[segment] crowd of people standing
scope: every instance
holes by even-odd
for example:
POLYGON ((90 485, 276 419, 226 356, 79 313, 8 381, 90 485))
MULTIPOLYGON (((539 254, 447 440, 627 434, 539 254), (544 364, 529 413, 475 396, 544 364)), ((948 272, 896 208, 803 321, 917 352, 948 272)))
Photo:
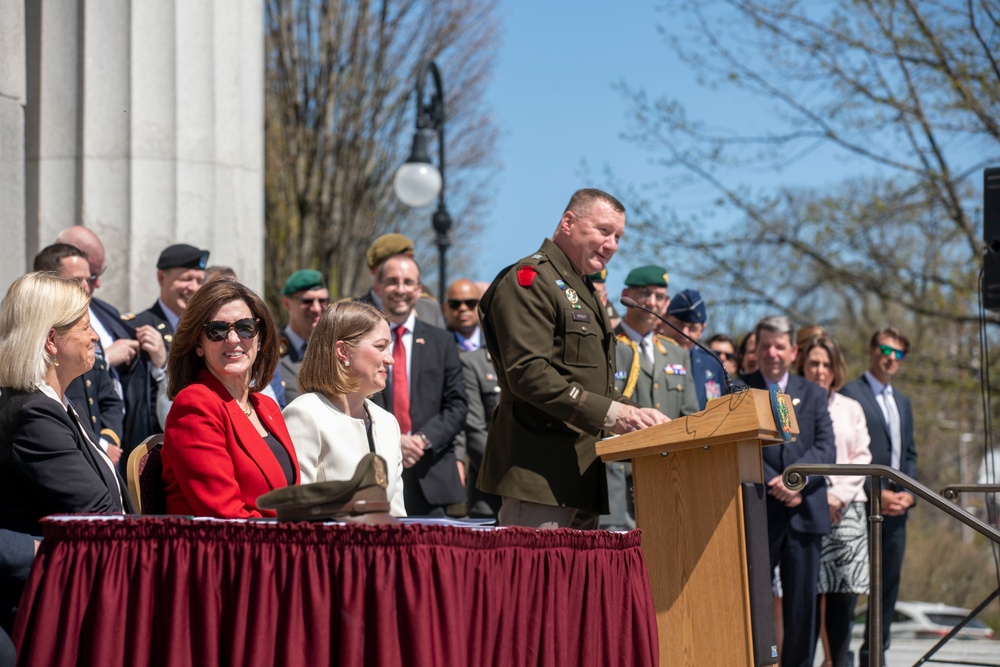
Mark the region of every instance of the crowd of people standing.
MULTIPOLYGON (((69 227, 36 257, 35 270, 11 284, 0 310, 0 518, 0 548, 25 555, 45 515, 70 512, 127 513, 133 511, 125 478, 128 456, 149 436, 163 431, 163 489, 169 513, 226 518, 274 518, 257 499, 287 486, 348 479, 373 452, 387 464, 386 494, 392 516, 491 517, 502 525, 623 529, 636 527, 631 472, 628 463, 602 464, 594 449, 598 437, 626 433, 696 413, 742 384, 763 390, 775 384, 791 397, 800 431, 796 442, 764 449, 769 538, 782 666, 810 665, 820 633, 830 665, 846 665, 855 598, 868 592, 866 498, 881 492, 886 523, 884 605, 889 619, 898 590, 910 493, 893 487, 872 491, 860 477, 812 477, 801 491, 786 488, 780 474, 791 463, 885 463, 916 477, 912 410, 891 382, 910 346, 904 334, 890 327, 874 332, 866 373, 849 382, 843 353, 828 334, 816 327, 796 332, 786 317, 766 317, 741 338, 709 331, 707 302, 695 288, 671 294, 668 270, 655 264, 627 271, 620 318, 606 287, 607 268, 625 231, 625 206, 605 191, 586 189, 575 192, 548 239, 485 286, 462 278, 449 285, 442 305, 426 295, 412 241, 399 233, 380 236, 365 253, 373 284, 364 294, 332 303, 324 273, 308 267, 289 275, 281 291, 281 326, 262 300, 225 267, 208 267, 209 251, 181 243, 162 250, 157 263, 158 300, 136 316, 121 312, 94 296, 104 272, 104 246, 89 228, 69 227)), ((13 584, 5 582, 5 603, 24 571, 23 557, 13 584)))

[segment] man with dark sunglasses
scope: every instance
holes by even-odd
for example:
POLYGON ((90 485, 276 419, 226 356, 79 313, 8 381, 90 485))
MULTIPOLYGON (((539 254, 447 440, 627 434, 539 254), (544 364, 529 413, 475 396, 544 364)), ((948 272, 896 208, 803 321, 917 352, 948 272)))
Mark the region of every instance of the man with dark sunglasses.
POLYGON ((456 453, 466 487, 467 513, 476 518, 495 517, 500 507, 501 497, 477 489, 476 483, 485 448, 489 423, 499 399, 499 387, 493 362, 483 342, 478 313, 480 290, 471 280, 458 279, 446 289, 443 311, 446 323, 457 343, 469 407, 464 430, 456 441, 456 453))
POLYGON ((286 403, 291 401, 299 395, 297 376, 306 347, 314 327, 329 304, 329 294, 325 278, 319 270, 304 269, 295 272, 287 280, 281 291, 281 303, 288 316, 288 325, 282 330, 283 338, 279 363, 286 403))
MULTIPOLYGON (((840 393, 859 401, 864 411, 871 441, 872 464, 888 465, 915 479, 917 478, 916 454, 913 432, 913 415, 910 400, 890 384, 901 367, 901 362, 909 350, 909 339, 897 329, 890 327, 875 332, 870 340, 869 351, 869 368, 863 376, 845 385, 840 393)), ((881 492, 883 523, 883 587, 882 591, 883 627, 883 650, 889 649, 890 627, 898 594, 906 540, 906 523, 908 510, 915 502, 915 496, 884 478, 881 492)), ((864 642, 860 650, 859 665, 863 667, 868 664, 868 629, 866 626, 864 642)), ((871 497, 870 481, 866 481, 866 493, 871 497)))

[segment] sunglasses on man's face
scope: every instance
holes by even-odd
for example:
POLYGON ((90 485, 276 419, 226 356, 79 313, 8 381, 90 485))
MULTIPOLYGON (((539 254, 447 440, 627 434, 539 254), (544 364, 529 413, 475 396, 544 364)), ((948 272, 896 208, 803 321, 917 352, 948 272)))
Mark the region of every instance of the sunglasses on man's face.
POLYGON ((733 353, 722 351, 715 351, 718 356, 721 360, 731 360, 735 359, 735 354, 733 353))
POLYGON ((259 329, 259 319, 244 318, 231 323, 220 321, 211 321, 206 323, 203 328, 207 339, 212 342, 220 342, 226 340, 230 330, 235 330, 238 336, 242 339, 251 339, 257 336, 259 329))
POLYGON ((463 300, 453 299, 448 299, 446 302, 449 308, 453 310, 458 310, 463 304, 470 310, 474 310, 477 306, 479 302, 479 299, 467 299, 463 300))
POLYGON ((896 360, 902 360, 906 353, 904 350, 897 349, 885 344, 881 344, 879 347, 880 352, 887 357, 894 356, 896 360))

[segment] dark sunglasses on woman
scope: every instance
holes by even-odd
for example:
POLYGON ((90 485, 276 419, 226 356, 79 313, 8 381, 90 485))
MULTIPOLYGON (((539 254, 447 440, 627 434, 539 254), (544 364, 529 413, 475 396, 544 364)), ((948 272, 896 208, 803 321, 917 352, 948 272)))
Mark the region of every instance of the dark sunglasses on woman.
POLYGON ((229 330, 235 330, 238 336, 242 339, 252 339, 257 336, 259 329, 259 319, 244 318, 231 323, 220 321, 211 321, 206 323, 203 328, 206 336, 209 341, 216 342, 224 341, 228 336, 229 330))

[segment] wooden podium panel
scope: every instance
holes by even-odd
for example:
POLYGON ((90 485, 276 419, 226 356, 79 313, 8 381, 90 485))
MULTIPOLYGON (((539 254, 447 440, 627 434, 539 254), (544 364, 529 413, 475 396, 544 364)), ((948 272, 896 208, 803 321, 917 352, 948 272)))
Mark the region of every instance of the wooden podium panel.
MULTIPOLYGON (((768 391, 751 390, 712 400, 702 412, 655 427, 600 442, 596 449, 605 461, 632 458, 637 526, 643 530, 642 546, 645 556, 656 609, 661 666, 751 666, 762 663, 754 660, 748 553, 741 487, 743 482, 764 483, 760 447, 783 440, 774 423, 768 391)), ((798 433, 791 406, 787 404, 793 433, 798 433)), ((763 620, 773 629, 773 618, 763 620)), ((767 535, 759 542, 766 549, 767 535)))

